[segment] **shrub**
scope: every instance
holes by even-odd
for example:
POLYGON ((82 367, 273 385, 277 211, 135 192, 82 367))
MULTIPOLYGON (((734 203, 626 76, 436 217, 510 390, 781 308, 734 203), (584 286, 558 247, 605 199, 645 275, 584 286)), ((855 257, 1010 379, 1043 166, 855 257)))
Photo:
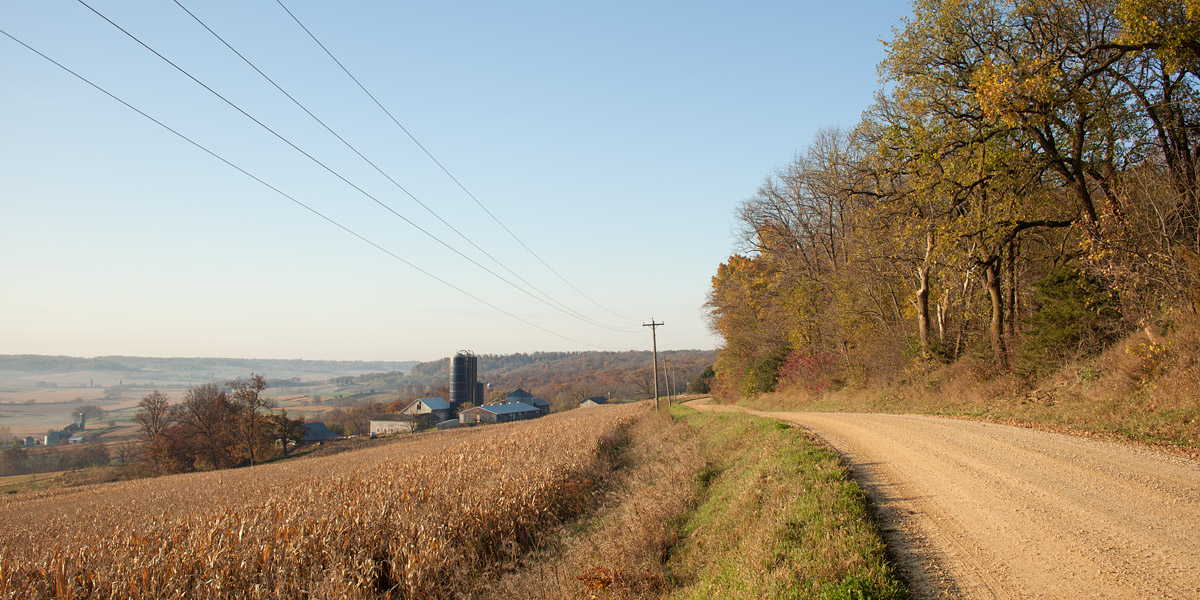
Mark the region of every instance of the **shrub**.
POLYGON ((780 387, 799 387, 811 393, 817 394, 836 390, 838 386, 832 376, 836 368, 836 357, 828 352, 805 349, 798 349, 789 353, 779 371, 780 387))
POLYGON ((780 369, 789 353, 789 349, 785 346, 776 349, 755 361, 747 371, 741 382, 741 392, 743 397, 750 398, 762 393, 775 391, 777 382, 780 374, 780 369))
POLYGON ((1036 312, 1030 322, 1018 355, 1016 374, 1029 378, 1035 378, 1071 360, 1097 353, 1116 340, 1120 333, 1120 315, 1115 298, 1099 281, 1081 272, 1076 266, 1068 265, 1051 271, 1035 285, 1036 312))

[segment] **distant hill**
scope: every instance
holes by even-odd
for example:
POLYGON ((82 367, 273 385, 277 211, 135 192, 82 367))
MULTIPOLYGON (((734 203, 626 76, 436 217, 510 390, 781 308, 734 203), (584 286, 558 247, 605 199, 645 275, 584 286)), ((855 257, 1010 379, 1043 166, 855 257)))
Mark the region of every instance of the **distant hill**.
MULTIPOLYGON (((518 386, 557 405, 570 406, 587 397, 599 395, 641 400, 653 394, 652 353, 648 351, 623 352, 547 352, 479 356, 478 380, 490 385, 489 398, 497 398, 518 386)), ((439 360, 416 364, 406 373, 388 373, 364 375, 353 378, 353 383, 375 391, 396 391, 400 397, 414 397, 422 395, 446 395, 450 376, 450 357, 439 360)), ((689 383, 714 364, 717 351, 684 350, 659 352, 661 379, 669 370, 680 393, 689 383)))
POLYGON ((98 358, 82 358, 63 356, 25 355, 0 355, 0 371, 16 372, 34 374, 45 374, 92 370, 125 370, 125 366, 118 363, 98 358))
POLYGON ((155 382, 189 384, 193 383, 225 380, 248 375, 252 372, 262 374, 272 379, 324 380, 336 377, 356 376, 366 373, 391 372, 406 373, 417 361, 350 361, 218 358, 167 358, 112 356, 88 358, 36 355, 0 355, 0 380, 36 379, 63 385, 94 383, 98 385, 112 385, 122 382, 126 384, 155 382))

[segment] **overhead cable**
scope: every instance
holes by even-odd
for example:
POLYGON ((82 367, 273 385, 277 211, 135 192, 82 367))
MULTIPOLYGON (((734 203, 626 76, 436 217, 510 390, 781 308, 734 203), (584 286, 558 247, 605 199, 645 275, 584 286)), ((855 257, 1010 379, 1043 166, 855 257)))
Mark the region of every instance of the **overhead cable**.
POLYGON ((494 214, 456 177, 406 128, 397 119, 344 65, 298 18, 281 0, 275 0, 281 7, 325 52, 392 121, 398 127, 465 193, 512 238, 545 267, 567 285, 593 304, 613 316, 632 323, 637 320, 621 315, 601 304, 572 283, 557 271, 513 232, 494 214))
POLYGON ((557 305, 563 310, 582 320, 599 327, 626 332, 631 330, 604 324, 578 312, 546 293, 517 273, 484 249, 446 220, 442 216, 402 185, 315 114, 215 31, 199 17, 178 0, 173 1, 194 20, 293 103, 366 163, 453 232, 501 268, 549 301, 557 305))
MULTIPOLYGON (((94 8, 82 0, 76 0, 81 4, 103 19, 114 27, 215 96, 319 166, 380 206, 452 252, 508 285, 549 307, 573 318, 581 318, 543 299, 500 275, 459 250, 403 215, 298 146, 203 82, 94 8)), ((606 325, 588 322, 592 325, 624 333, 627 331, 606 325)))
POLYGON ((598 349, 611 350, 624 350, 624 348, 604 347, 575 339, 534 323, 485 300, 418 266, 316 209, 248 171, 203 145, 138 108, 2 29, 0 33, 83 82, 202 151, 327 222, 424 275, 477 302, 524 324, 546 333, 567 341, 598 349))

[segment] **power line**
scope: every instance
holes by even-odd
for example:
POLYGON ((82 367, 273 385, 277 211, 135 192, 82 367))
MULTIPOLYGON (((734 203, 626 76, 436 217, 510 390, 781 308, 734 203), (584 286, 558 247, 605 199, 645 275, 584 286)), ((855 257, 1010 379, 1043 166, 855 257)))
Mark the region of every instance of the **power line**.
POLYGON ((578 340, 543 327, 497 306, 461 288, 407 260, 262 179, 138 108, 0 28, 0 33, 85 83, 145 118, 211 156, 329 223, 417 271, 461 294, 524 324, 564 340, 598 349, 613 350, 623 350, 624 348, 605 347, 578 340))
POLYGON ((562 281, 586 299, 609 314, 625 321, 632 322, 637 320, 616 313, 599 303, 568 280, 543 259, 501 221, 469 190, 406 128, 397 119, 332 53, 296 16, 281 0, 276 0, 281 7, 321 48, 390 119, 398 127, 465 193, 490 217, 531 255, 562 281))
MULTIPOLYGON (((571 317, 579 319, 579 317, 539 297, 510 281, 452 246, 437 236, 417 224, 357 185, 268 126, 176 64, 134 35, 82 0, 76 0, 81 4, 146 49, 258 125, 354 189, 433 240, 506 284, 540 302, 571 317)), ((596 326, 622 332, 622 330, 601 324, 589 323, 596 326)))
POLYGON ((573 310, 515 272, 460 231, 424 202, 402 185, 315 114, 215 31, 199 17, 178 0, 174 0, 175 4, 287 98, 355 154, 373 168, 401 191, 461 238, 508 273, 565 311, 580 319, 599 327, 626 332, 632 332, 629 328, 623 329, 602 323, 573 310))

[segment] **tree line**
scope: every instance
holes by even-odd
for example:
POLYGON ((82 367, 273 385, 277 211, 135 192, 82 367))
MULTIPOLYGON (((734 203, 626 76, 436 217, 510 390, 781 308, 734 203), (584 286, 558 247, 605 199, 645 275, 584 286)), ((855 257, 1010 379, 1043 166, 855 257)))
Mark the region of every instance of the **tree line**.
POLYGON ((32 451, 18 442, 14 442, 0 450, 0 476, 82 469, 94 466, 108 465, 114 458, 121 459, 128 449, 120 444, 111 451, 108 445, 101 443, 92 443, 78 444, 61 451, 32 451))
POLYGON ((224 386, 211 383, 188 388, 179 404, 171 405, 168 396, 158 391, 153 392, 142 399, 134 418, 143 438, 142 460, 161 474, 226 468, 259 463, 277 453, 286 455, 290 444, 300 442, 308 430, 302 419, 290 419, 285 410, 278 414, 267 412, 274 408, 274 402, 261 394, 268 384, 260 374, 227 382, 224 386))
POLYGON ((1155 341, 1178 315, 1195 315, 1200 288, 1200 0, 916 0, 913 15, 897 27, 879 71, 884 79, 875 101, 853 129, 823 129, 795 159, 776 171, 735 213, 743 249, 718 267, 707 304, 713 328, 725 338, 713 382, 719 393, 748 396, 793 384, 817 391, 894 377, 915 365, 974 358, 992 371, 1034 378, 1066 360, 1099 351, 1123 334, 1140 329, 1155 341))

